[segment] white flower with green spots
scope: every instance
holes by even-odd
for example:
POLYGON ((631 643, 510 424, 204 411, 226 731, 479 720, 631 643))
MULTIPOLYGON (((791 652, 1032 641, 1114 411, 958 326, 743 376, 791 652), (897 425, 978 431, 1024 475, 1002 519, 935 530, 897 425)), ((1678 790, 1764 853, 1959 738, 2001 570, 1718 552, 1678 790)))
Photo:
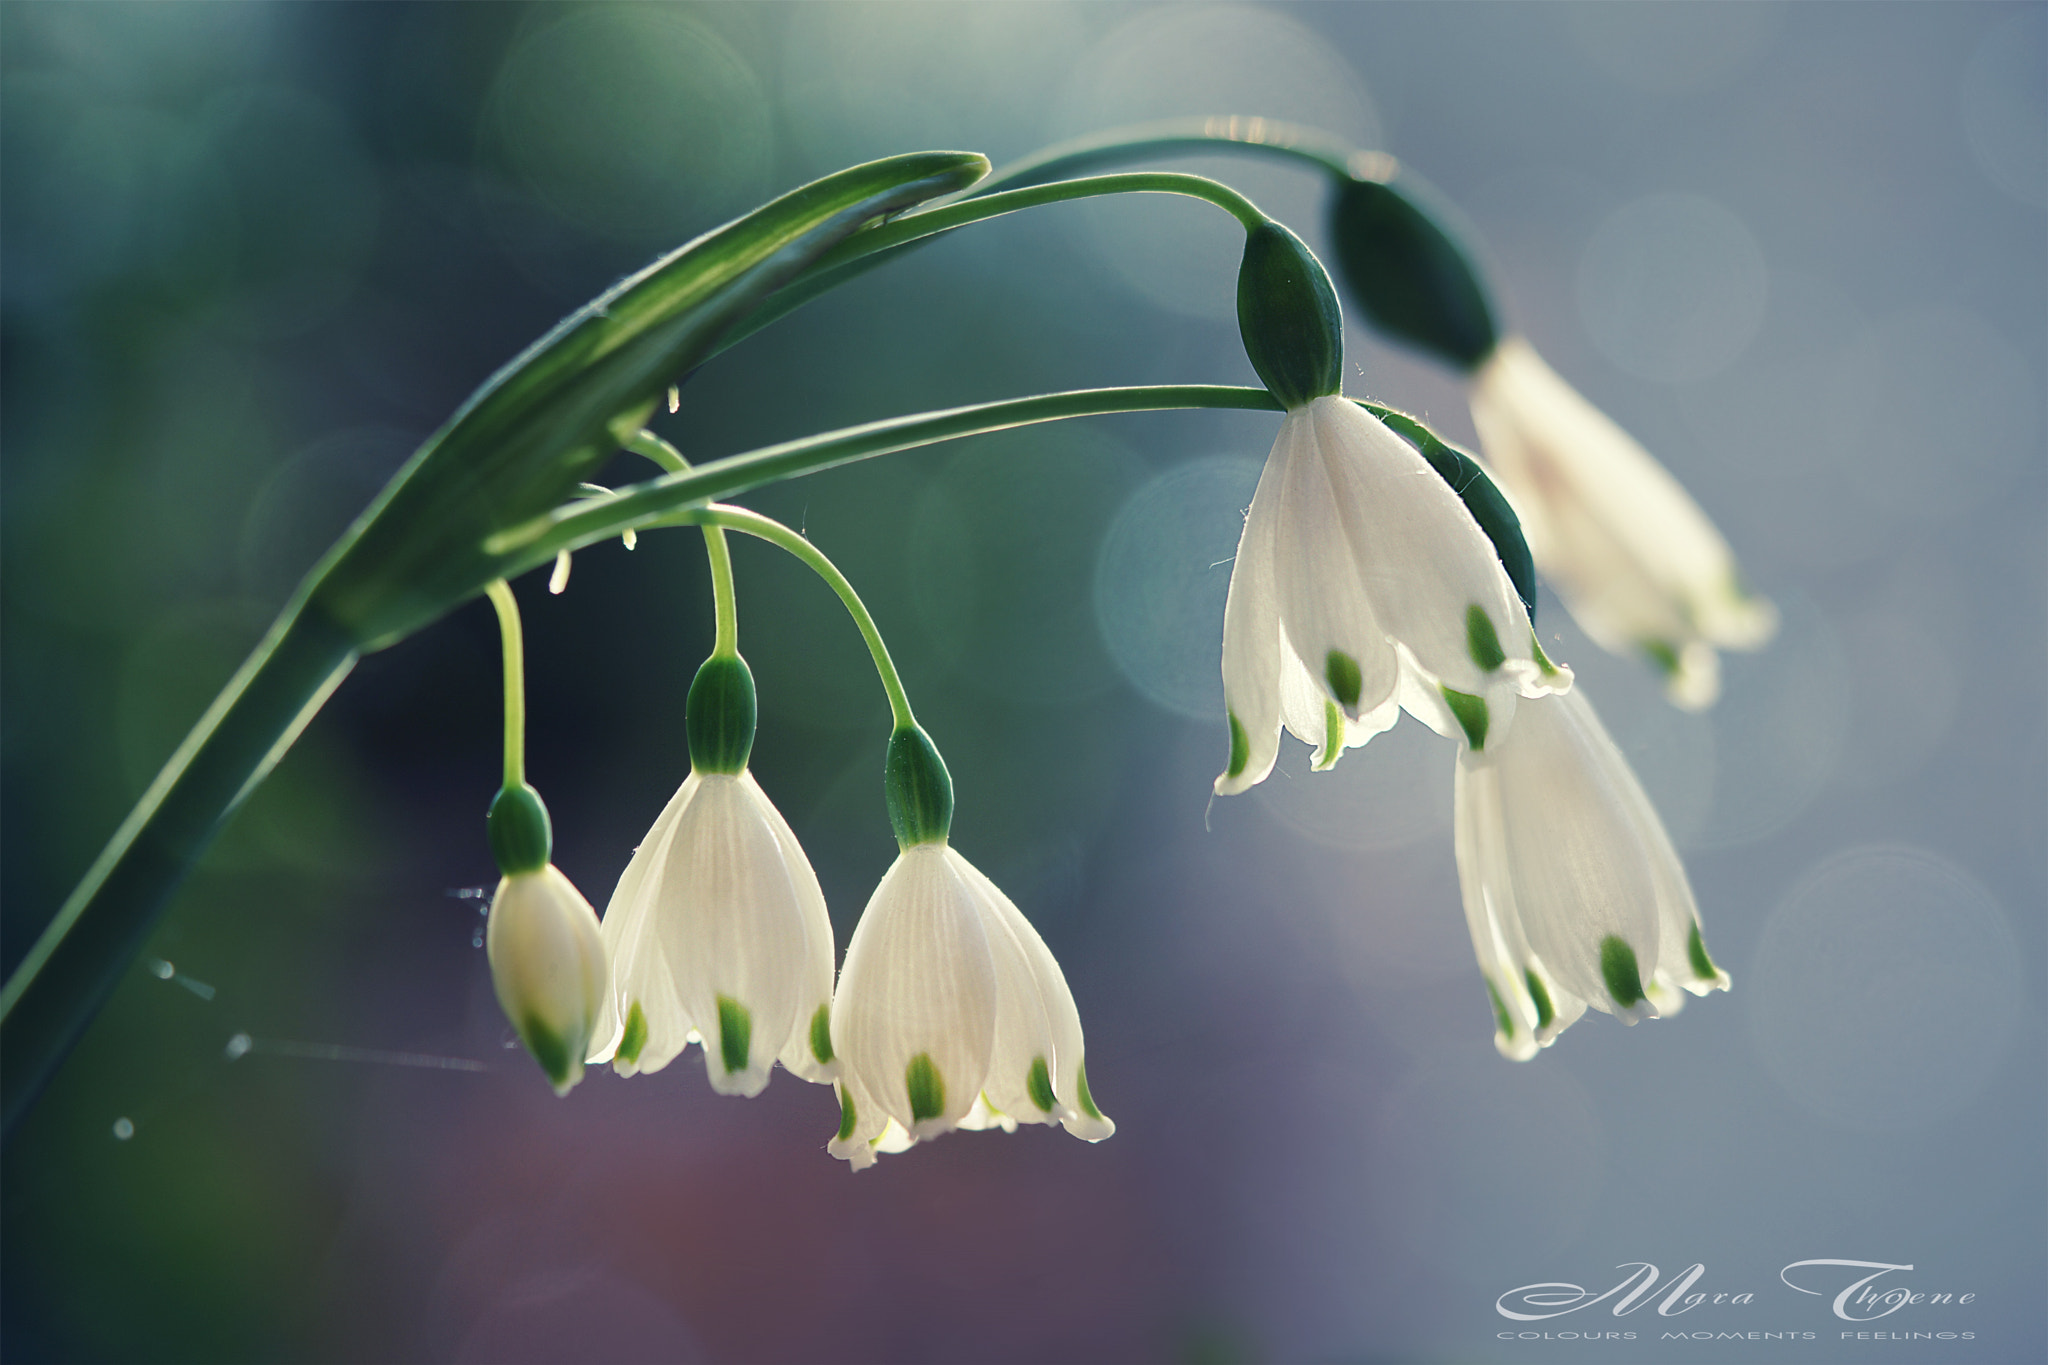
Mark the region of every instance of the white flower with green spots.
POLYGON ((1728 988, 1731 980, 1706 954, 1692 891, 1668 835, 1626 760, 1600 723, 1581 688, 1528 702, 1519 708, 1511 734, 1480 753, 1462 747, 1455 776, 1455 846, 1467 923, 1496 1014, 1496 1046, 1508 1058, 1527 1061, 1592 1006, 1628 1022, 1677 1013, 1687 991, 1698 996, 1728 988))
POLYGON ((606 1002, 607 954, 594 910, 566 876, 552 864, 501 879, 487 919, 486 947, 497 999, 525 1045, 561 1095, 582 1079, 586 1052, 606 1002))
POLYGON ((660 1070, 692 1042, 703 1043, 709 1080, 719 1093, 755 1096, 765 1087, 775 1061, 807 1080, 828 1082, 837 1074, 828 1025, 835 941, 819 883, 792 831, 747 770, 727 773, 692 772, 655 822, 622 875, 601 926, 613 963, 604 1021, 589 1061, 610 1061, 621 1076, 660 1070))
POLYGON ((1225 614, 1222 669, 1231 735, 1230 764, 1214 785, 1219 794, 1239 793, 1267 777, 1276 759, 1281 726, 1316 747, 1320 769, 1392 725, 1403 707, 1443 734, 1481 749, 1507 731, 1517 697, 1536 697, 1570 687, 1571 672, 1543 658, 1525 609, 1488 538, 1456 493, 1409 444, 1351 401, 1335 395, 1313 399, 1288 411, 1249 508, 1233 569, 1225 614))
POLYGON ((940 838, 906 847, 878 886, 853 935, 832 1007, 831 1032, 840 1060, 841 1126, 829 1149, 857 1170, 872 1164, 878 1152, 895 1151, 957 1127, 1014 1129, 1018 1122, 1060 1123, 1083 1140, 1099 1141, 1115 1132, 1088 1092, 1079 1015, 1062 972, 1041 938, 1009 898, 940 838))
POLYGON ((1668 698, 1689 710, 1710 706, 1720 692, 1717 648, 1756 649, 1775 633, 1775 609, 1743 588, 1729 545, 1687 492, 1642 446, 1553 372, 1524 339, 1509 337, 1475 373, 1471 393, 1472 413, 1490 468, 1518 515, 1536 565, 1586 634, 1612 653, 1642 653, 1664 673, 1668 698))

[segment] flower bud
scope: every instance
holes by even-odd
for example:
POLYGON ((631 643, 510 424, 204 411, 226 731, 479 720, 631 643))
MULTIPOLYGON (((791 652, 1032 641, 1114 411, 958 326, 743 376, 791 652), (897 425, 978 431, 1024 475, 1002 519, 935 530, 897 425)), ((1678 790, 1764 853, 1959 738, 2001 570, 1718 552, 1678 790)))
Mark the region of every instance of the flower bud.
POLYGON ((922 728, 913 724, 896 730, 889 741, 885 769, 885 787, 890 819, 901 848, 908 849, 919 844, 946 841, 954 805, 952 783, 945 763, 922 728))
POLYGON ((1348 177, 1340 181, 1333 206, 1332 231, 1338 265, 1350 292, 1374 327, 1466 370, 1473 370, 1493 351, 1498 335, 1486 293, 1469 254, 1441 222, 1442 210, 1434 213, 1422 206, 1427 193, 1405 175, 1399 183, 1348 177))
POLYGON ((549 863, 537 870, 507 876, 499 884, 487 922, 486 945, 498 1002, 527 1048, 561 1096, 582 1078, 584 1062, 607 991, 608 967, 597 916, 587 901, 556 867, 549 863))
POLYGON ((1326 271, 1302 241, 1284 226, 1270 220, 1248 233, 1238 279, 1237 299, 1241 336, 1249 359, 1264 386, 1289 410, 1342 389, 1342 312, 1326 271))
POLYGON ((756 691, 749 667, 737 654, 712 656, 701 665, 690 688, 686 705, 686 731, 693 769, 704 774, 736 774, 746 769, 756 731, 757 713, 756 691))
POLYGON ((551 823, 548 811, 538 792, 530 785, 522 782, 519 786, 503 786, 492 802, 487 817, 487 834, 495 861, 502 875, 509 877, 536 872, 548 865, 551 857, 551 823))

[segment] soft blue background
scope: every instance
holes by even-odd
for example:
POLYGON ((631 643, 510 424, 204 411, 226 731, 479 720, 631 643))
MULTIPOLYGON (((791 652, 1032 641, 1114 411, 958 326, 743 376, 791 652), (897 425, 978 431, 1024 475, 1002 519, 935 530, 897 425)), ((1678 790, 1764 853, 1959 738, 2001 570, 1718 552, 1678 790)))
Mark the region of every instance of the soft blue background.
MULTIPOLYGON (((783 1076, 749 1104, 712 1095, 695 1054, 652 1079, 596 1077, 559 1102, 509 1044, 475 940, 497 740, 497 646, 480 605, 363 664, 178 899, 150 948, 5 1155, 5 1352, 10 1359, 643 1360, 2022 1361, 2043 1354, 2044 458, 2048 31, 2042 6, 318 6, 9 4, 4 10, 4 957, 10 967, 303 571, 416 442, 500 362, 622 271, 767 196, 859 158, 933 146, 1015 157, 1057 137, 1165 114, 1252 113, 1303 120, 1396 153, 1463 210, 1495 269, 1505 315, 1696 492, 1786 623, 1767 653, 1728 660, 1725 700, 1703 718, 1668 710, 1641 666, 1600 655, 1546 596, 1539 626, 1599 702, 1683 849, 1731 993, 1635 1030, 1594 1015, 1525 1067, 1499 1060, 1459 912, 1449 833, 1450 748, 1407 723, 1318 777, 1295 744, 1256 795, 1208 801, 1224 743, 1214 671, 1227 559, 1273 419, 1204 413, 1098 420, 897 456, 749 499, 806 529, 867 594, 959 785, 956 844, 1017 898, 1064 963, 1089 1031, 1091 1080, 1120 1133, 1098 1148, 1047 1131, 950 1137, 854 1178, 821 1151, 837 1115, 827 1092, 783 1076), (1497 1296, 1542 1280, 1609 1288, 1638 1260, 1756 1302, 1613 1318, 1604 1305, 1530 1329, 1636 1333, 1630 1341, 1502 1341, 1497 1296), (1870 1325, 1974 1338, 1864 1342, 1778 1272, 1809 1257, 1913 1264, 1884 1282, 1978 1297, 1870 1325), (1674 1332, 1813 1332, 1813 1341, 1663 1341, 1674 1332)), ((1234 229, 1192 201, 1045 209, 956 236, 817 304, 705 368, 663 428, 693 458, 918 408, 1100 383, 1250 382, 1231 316, 1234 229)), ((710 636, 702 554, 687 535, 583 553, 564 597, 526 581, 534 776, 555 809, 560 864, 599 902, 684 768, 680 698, 710 636)), ((742 628, 764 707, 754 769, 807 844, 844 937, 893 852, 879 796, 884 714, 854 633, 802 571, 751 545, 739 551, 742 628)), ((1456 378, 1353 333, 1351 386, 1471 439, 1456 378)), ((1322 244, 1320 186, 1300 171, 1232 159, 1202 163, 1322 244)))

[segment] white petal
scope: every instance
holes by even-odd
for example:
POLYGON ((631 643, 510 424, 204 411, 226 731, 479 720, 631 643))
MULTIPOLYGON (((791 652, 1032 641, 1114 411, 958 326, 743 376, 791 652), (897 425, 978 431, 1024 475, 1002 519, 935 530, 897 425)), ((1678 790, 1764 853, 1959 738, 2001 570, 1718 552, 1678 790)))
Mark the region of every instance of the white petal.
POLYGON ((1009 1015, 1018 1025, 1006 1033, 1003 1016, 999 1015, 997 1039, 992 1055, 990 1082, 984 1087, 991 1100, 1020 1121, 1061 1122, 1071 1134, 1092 1142, 1112 1136, 1116 1126, 1095 1105, 1085 1079, 1085 1047, 1078 1010, 1060 967, 1040 935, 1014 903, 981 872, 955 853, 956 870, 979 892, 981 907, 990 918, 990 942, 1005 940, 1015 946, 1026 972, 1023 987, 1030 993, 1032 1007, 1009 1015), (1039 1103, 1048 1097, 1031 1074, 1034 1063, 1045 1061, 1052 1104, 1039 1103), (1022 1046, 1033 1023, 1042 1028, 1041 1043, 1022 1046))
MULTIPOLYGON (((1657 651, 1681 660, 1690 644, 1756 649, 1775 631, 1775 611, 1742 589, 1727 543, 1684 489, 1636 441, 1556 375, 1524 340, 1510 337, 1475 376, 1471 397, 1474 420, 1496 479, 1517 510, 1537 565, 1587 634, 1613 652, 1657 651)), ((1673 698, 1699 706, 1712 698, 1714 679, 1695 662, 1672 672, 1673 698)))
POLYGON ((993 1040, 996 1010, 995 970, 982 921, 969 886, 955 872, 944 845, 924 843, 901 853, 872 897, 852 937, 833 1004, 831 1030, 843 1077, 857 1081, 856 1095, 872 1096, 877 1111, 895 1119, 919 1140, 954 1127, 971 1110, 984 1085, 993 1040), (936 1102, 922 1119, 915 1112, 908 1078, 914 1063, 929 1069, 919 1075, 936 1081, 936 1102))
MULTIPOLYGON (((1379 622, 1368 584, 1361 579, 1356 545, 1332 483, 1333 467, 1343 454, 1322 449, 1312 405, 1287 414, 1268 465, 1283 476, 1275 530, 1275 584, 1284 634, 1322 697, 1338 702, 1349 718, 1374 712, 1394 691, 1398 675, 1397 659, 1379 622)), ((1319 739, 1323 736, 1322 716, 1300 717, 1319 739)))
POLYGON ((665 863, 678 818, 694 799, 702 784, 694 770, 672 796, 631 858, 607 906, 601 929, 612 960, 606 1031, 590 1054, 590 1061, 613 1060, 614 1069, 622 1076, 661 1070, 691 1042, 695 1026, 680 999, 655 927, 658 916, 655 901, 662 879, 658 871, 665 863), (641 1045, 633 1057, 616 1056, 636 1007, 640 1016, 641 1045))
POLYGON ((1225 614, 1222 660, 1227 715, 1232 727, 1230 769, 1216 779, 1214 790, 1219 794, 1236 794, 1265 779, 1276 760, 1281 716, 1279 686, 1281 651, 1278 614, 1273 577, 1274 505, 1280 497, 1277 462, 1268 460, 1245 521, 1231 575, 1225 614))
POLYGON ((805 1079, 820 1083, 832 1080, 838 1074, 837 1060, 821 1061, 818 1055, 820 1041, 829 1057, 829 1015, 835 964, 835 940, 826 902, 813 869, 790 827, 748 771, 740 775, 758 804, 761 815, 774 833, 794 888, 806 936, 794 1027, 778 1058, 786 1068, 805 1079))
POLYGON ((815 976, 808 954, 809 932, 797 885, 770 818, 774 811, 749 775, 700 774, 697 796, 680 811, 658 871, 660 882, 654 893, 656 931, 683 1006, 705 1040, 707 1074, 719 1092, 755 1095, 767 1084, 769 1070, 794 1031, 799 1001, 809 997, 815 976))
POLYGON ((1483 663, 1475 655, 1474 634, 1491 641, 1503 659, 1518 661, 1514 676, 1533 680, 1538 672, 1530 659, 1528 618, 1492 544, 1457 494, 1410 445, 1352 402, 1334 396, 1317 400, 1307 408, 1328 473, 1333 504, 1380 628, 1411 651, 1432 677, 1463 692, 1479 693, 1502 674, 1505 664, 1483 663), (1476 633, 1471 616, 1475 608, 1484 620, 1476 633))
POLYGON ((1497 1015, 1496 1047, 1511 1060, 1530 1060, 1584 1013, 1585 1001, 1562 986, 1530 949, 1521 922, 1506 839, 1506 820, 1496 765, 1477 760, 1469 749, 1460 749, 1454 796, 1456 856, 1468 927, 1497 1015))
POLYGON ((911 1145, 907 1135, 858 1084, 842 1076, 834 1088, 841 1105, 840 1127, 828 1144, 829 1154, 848 1162, 850 1170, 859 1171, 873 1165, 878 1153, 904 1150, 911 1145))
POLYGON ((1468 759, 1473 769, 1491 766, 1496 772, 1507 862, 1521 925, 1531 950, 1565 990, 1630 1022, 1657 1013, 1646 997, 1631 999, 1627 982, 1632 972, 1640 988, 1649 982, 1659 960, 1660 929, 1655 881, 1631 799, 1625 762, 1595 721, 1580 688, 1570 693, 1522 703, 1510 739, 1468 759))
POLYGON ((486 940, 495 991, 503 1011, 538 1058, 556 1057, 563 1072, 553 1078, 559 1095, 579 1081, 607 989, 607 957, 595 912, 566 876, 550 863, 541 870, 501 879, 487 919, 486 940))

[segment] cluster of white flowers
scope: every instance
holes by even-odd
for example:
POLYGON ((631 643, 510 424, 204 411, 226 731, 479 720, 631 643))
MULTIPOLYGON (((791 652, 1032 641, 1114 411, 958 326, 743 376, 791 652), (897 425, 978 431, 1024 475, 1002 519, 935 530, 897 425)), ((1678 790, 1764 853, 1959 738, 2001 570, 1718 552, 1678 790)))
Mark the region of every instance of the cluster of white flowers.
POLYGON ((1218 793, 1243 792, 1271 772, 1282 726, 1317 748, 1318 769, 1392 725, 1404 709, 1459 745, 1455 794, 1456 853, 1468 925, 1494 1007, 1500 1051, 1526 1061, 1592 1006, 1629 1022, 1675 1013, 1684 998, 1730 985, 1706 953, 1686 875, 1652 806, 1567 668, 1546 658, 1492 543, 1460 497, 1407 442, 1348 399, 1328 394, 1289 409, 1246 518, 1227 598, 1222 662, 1232 747, 1218 793))
POLYGON ((621 1076, 660 1071, 693 1043, 702 1044, 711 1085, 721 1093, 755 1096, 777 1061, 804 1080, 837 1084, 843 1119, 828 1148, 855 1168, 953 1129, 1056 1122, 1090 1142, 1115 1132, 1089 1093, 1079 1012, 1053 954, 1013 902, 948 844, 951 781, 921 730, 899 728, 890 756, 919 768, 911 790, 939 795, 896 822, 902 849, 856 926, 835 991, 833 931, 818 880, 796 837, 744 764, 753 714, 748 680, 747 737, 704 770, 693 743, 693 768, 629 861, 599 925, 588 905, 555 867, 505 879, 490 918, 491 961, 502 1007, 562 1094, 581 1077, 583 1064, 610 1062, 621 1076))
MULTIPOLYGON (((1598 641, 1643 649, 1663 664, 1674 701, 1704 706, 1717 688, 1714 645, 1755 647, 1773 628, 1770 608, 1740 591, 1727 545, 1675 481, 1518 341, 1472 345, 1474 415, 1513 514, 1477 465, 1396 413, 1383 421, 1341 394, 1342 317, 1323 269, 1294 234, 1271 222, 1249 231, 1238 299, 1247 355, 1286 413, 1245 520, 1228 592, 1221 657, 1231 752, 1215 791, 1241 793, 1271 774, 1284 728, 1315 747, 1320 770, 1410 713, 1456 745, 1455 846, 1465 911, 1505 1056, 1526 1061, 1592 1007, 1633 1023, 1730 984, 1706 952, 1685 871, 1644 791, 1567 668, 1548 659, 1535 633, 1518 515, 1536 560, 1598 641)), ((758 1095, 776 1061, 803 1079, 837 1085, 842 1121, 828 1149, 855 1169, 950 1129, 1053 1122, 1092 1142, 1115 1131, 1090 1096, 1079 1015, 1058 963, 1016 905, 950 846, 951 781, 877 650, 898 718, 885 781, 901 853, 868 902, 834 984, 834 935, 818 880, 792 831, 747 768, 755 716, 752 678, 726 636, 690 691, 691 772, 630 860, 601 922, 553 866, 507 878, 490 919, 491 957, 505 1009, 561 1091, 589 1060, 628 1076, 663 1069, 695 1041, 721 1094, 758 1095)), ((545 860, 546 830, 537 825, 507 864, 532 869, 545 860)))

